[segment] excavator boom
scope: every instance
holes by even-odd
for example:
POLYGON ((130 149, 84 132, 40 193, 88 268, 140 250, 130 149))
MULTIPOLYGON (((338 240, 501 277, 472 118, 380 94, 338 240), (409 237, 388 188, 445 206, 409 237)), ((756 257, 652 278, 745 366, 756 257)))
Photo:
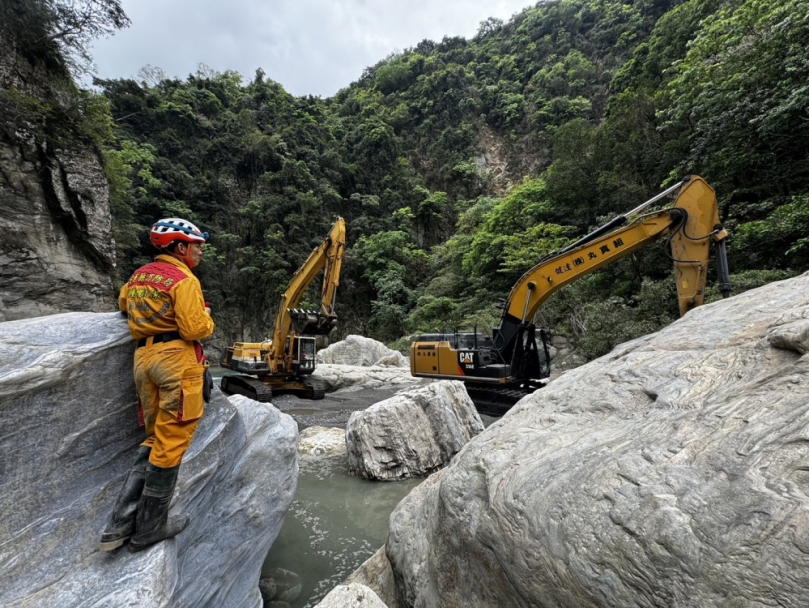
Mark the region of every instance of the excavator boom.
POLYGON ((674 205, 670 208, 640 216, 627 226, 615 227, 626 223, 633 212, 617 217, 608 223, 616 228, 603 234, 597 231, 561 251, 546 258, 524 274, 512 288, 499 330, 495 330, 495 344, 499 340, 506 352, 509 343, 517 333, 518 325, 530 322, 541 306, 553 293, 592 272, 618 260, 664 236, 669 235, 677 289, 680 316, 703 303, 711 241, 723 244, 727 234, 722 228, 719 219, 717 201, 713 190, 701 177, 693 176, 678 184, 680 191, 674 205))
POLYGON ((297 325, 296 330, 297 335, 324 335, 329 333, 336 323, 333 307, 339 280, 346 238, 346 227, 343 219, 339 218, 324 241, 314 249, 302 266, 297 270, 280 300, 275 322, 272 341, 271 357, 279 361, 283 356, 286 340, 294 321, 297 325), (306 291, 321 270, 325 270, 321 298, 321 307, 319 311, 300 311, 298 307, 306 291))

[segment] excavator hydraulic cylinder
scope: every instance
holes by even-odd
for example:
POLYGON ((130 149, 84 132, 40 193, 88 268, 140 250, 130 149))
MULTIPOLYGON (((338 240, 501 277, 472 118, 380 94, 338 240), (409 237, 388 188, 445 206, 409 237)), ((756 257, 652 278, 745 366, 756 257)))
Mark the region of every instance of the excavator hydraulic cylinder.
POLYGON ((721 292, 724 299, 730 296, 732 290, 732 286, 730 280, 729 270, 725 240, 716 241, 716 251, 718 278, 720 292, 721 292))

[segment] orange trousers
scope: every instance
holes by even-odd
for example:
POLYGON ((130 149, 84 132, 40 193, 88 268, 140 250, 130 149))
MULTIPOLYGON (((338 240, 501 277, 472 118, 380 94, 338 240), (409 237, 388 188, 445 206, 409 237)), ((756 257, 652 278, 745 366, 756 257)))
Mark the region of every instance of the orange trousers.
POLYGON ((134 372, 136 388, 139 399, 139 418, 148 438, 141 445, 152 448, 149 460, 153 465, 163 468, 171 468, 179 465, 192 440, 200 419, 204 412, 203 389, 203 376, 206 366, 199 363, 193 343, 181 340, 151 344, 135 349, 134 372))

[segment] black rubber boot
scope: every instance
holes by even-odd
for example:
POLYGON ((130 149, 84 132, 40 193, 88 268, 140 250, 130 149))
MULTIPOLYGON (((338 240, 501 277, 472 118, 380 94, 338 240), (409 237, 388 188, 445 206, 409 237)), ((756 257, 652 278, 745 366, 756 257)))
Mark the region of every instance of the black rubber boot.
POLYGON ((120 492, 101 537, 100 551, 110 551, 119 547, 135 533, 136 510, 144 487, 151 448, 140 446, 132 466, 126 476, 120 492))
POLYGON ((168 513, 179 470, 179 466, 171 468, 161 468, 149 464, 145 485, 137 509, 135 532, 128 545, 130 552, 140 551, 163 540, 173 537, 178 534, 187 526, 189 519, 187 515, 180 515, 169 518, 168 513))

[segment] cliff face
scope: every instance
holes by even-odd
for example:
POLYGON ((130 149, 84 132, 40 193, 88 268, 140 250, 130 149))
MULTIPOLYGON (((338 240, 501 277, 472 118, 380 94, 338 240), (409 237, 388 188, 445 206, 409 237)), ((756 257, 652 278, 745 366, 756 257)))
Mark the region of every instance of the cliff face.
POLYGON ((717 606, 809 605, 809 482, 807 478, 809 399, 809 273, 696 309, 660 332, 618 346, 610 354, 571 371, 521 401, 506 416, 469 442, 448 466, 413 491, 393 512, 386 549, 403 605, 412 607, 597 606, 671 606, 701 608, 717 606))
POLYGON ((0 429, 0 513, 0 606, 39 608, 43 606, 134 606, 167 607, 256 608, 261 605, 258 583, 262 562, 279 531, 297 485, 297 427, 293 419, 268 404, 261 404, 241 398, 227 399, 216 389, 182 465, 172 508, 190 515, 191 523, 179 536, 133 556, 125 547, 106 554, 98 551, 99 535, 144 433, 138 428, 132 369, 133 346, 124 319, 117 314, 69 313, 0 324, 0 429))
POLYGON ((40 126, 20 118, 24 108, 39 104, 60 107, 70 103, 69 94, 50 88, 47 72, 31 65, 16 53, 12 42, 0 37, 0 196, 0 321, 27 318, 56 312, 89 310, 98 311, 112 310, 115 302, 110 275, 115 263, 115 245, 111 235, 111 217, 108 185, 97 150, 81 146, 59 149, 48 143, 40 126))

